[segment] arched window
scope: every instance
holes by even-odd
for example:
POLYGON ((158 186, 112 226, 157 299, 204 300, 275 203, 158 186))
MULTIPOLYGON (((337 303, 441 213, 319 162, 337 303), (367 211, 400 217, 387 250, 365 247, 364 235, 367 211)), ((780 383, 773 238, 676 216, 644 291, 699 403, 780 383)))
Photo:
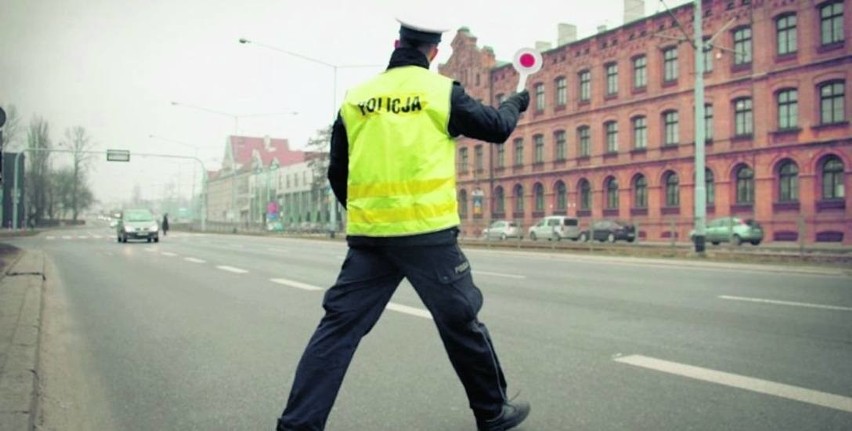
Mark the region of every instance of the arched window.
POLYGON ((799 201, 798 170, 796 163, 790 160, 785 160, 779 165, 778 172, 778 198, 779 202, 795 202, 799 201))
POLYGON ((542 183, 536 183, 534 186, 534 207, 536 212, 544 212, 545 203, 544 190, 542 183))
POLYGON ((591 210, 591 190, 590 183, 585 179, 581 179, 579 183, 578 187, 580 194, 580 210, 591 210))
POLYGON ((822 199, 841 199, 845 197, 844 188, 844 169, 843 162, 836 156, 833 155, 826 158, 823 162, 821 171, 822 181, 822 199))
POLYGON ((567 188, 564 182, 563 183, 561 180, 556 183, 555 188, 556 210, 563 211, 567 209, 567 188))
POLYGON ((468 214, 467 209, 467 194, 466 190, 460 190, 458 196, 458 207, 459 215, 461 219, 466 219, 468 214))
POLYGON ((502 187, 498 186, 494 191, 494 212, 500 214, 505 213, 505 200, 504 191, 502 187))
POLYGON ((647 208, 647 192, 648 194, 647 185, 647 179, 642 175, 640 174, 635 177, 634 181, 633 190, 634 194, 633 198, 633 208, 647 208))
POLYGON ((523 197, 524 197, 523 187, 521 184, 517 184, 514 189, 514 204, 515 202, 514 210, 515 212, 522 213, 524 210, 524 201, 523 197))
POLYGON ((741 165, 736 171, 735 178, 736 176, 736 204, 754 204, 754 174, 752 169, 746 165, 741 165))
POLYGON ((618 209, 619 205, 618 192, 618 184, 617 180, 613 177, 609 177, 605 182, 604 186, 606 191, 606 209, 618 209))
POLYGON ((664 175, 664 179, 666 196, 665 202, 667 207, 679 207, 680 202, 679 201, 679 178, 676 172, 670 171, 664 175))

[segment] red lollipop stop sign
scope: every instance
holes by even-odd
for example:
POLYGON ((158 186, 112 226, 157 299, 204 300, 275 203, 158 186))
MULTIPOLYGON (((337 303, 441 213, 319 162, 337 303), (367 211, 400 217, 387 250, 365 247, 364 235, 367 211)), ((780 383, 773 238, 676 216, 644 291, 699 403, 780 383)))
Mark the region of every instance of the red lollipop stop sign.
POLYGON ((537 72, 541 69, 543 63, 541 54, 537 50, 530 48, 522 48, 515 53, 513 65, 519 75, 519 80, 517 89, 517 93, 523 91, 528 76, 537 72))

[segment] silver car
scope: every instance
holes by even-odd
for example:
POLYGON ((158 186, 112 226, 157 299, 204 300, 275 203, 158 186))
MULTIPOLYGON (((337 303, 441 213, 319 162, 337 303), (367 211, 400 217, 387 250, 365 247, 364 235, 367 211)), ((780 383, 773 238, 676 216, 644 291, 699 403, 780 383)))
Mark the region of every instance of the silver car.
POLYGON ((521 230, 517 222, 505 220, 499 220, 494 222, 482 232, 485 239, 492 240, 496 239, 499 240, 505 240, 509 238, 515 238, 522 239, 523 237, 521 230))
POLYGON ((579 222, 577 218, 565 216, 549 216, 542 219, 529 229, 529 238, 534 241, 538 239, 556 240, 557 241, 565 239, 577 240, 580 235, 579 222))

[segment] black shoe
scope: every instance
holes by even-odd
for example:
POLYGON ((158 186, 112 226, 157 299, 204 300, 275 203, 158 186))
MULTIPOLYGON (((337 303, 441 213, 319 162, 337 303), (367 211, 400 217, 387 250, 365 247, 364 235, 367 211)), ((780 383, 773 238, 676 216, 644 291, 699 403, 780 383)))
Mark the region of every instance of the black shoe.
POLYGON ((488 420, 477 420, 477 427, 478 431, 504 431, 512 429, 522 423, 530 413, 531 407, 529 403, 524 401, 507 402, 503 405, 501 413, 495 418, 488 420))

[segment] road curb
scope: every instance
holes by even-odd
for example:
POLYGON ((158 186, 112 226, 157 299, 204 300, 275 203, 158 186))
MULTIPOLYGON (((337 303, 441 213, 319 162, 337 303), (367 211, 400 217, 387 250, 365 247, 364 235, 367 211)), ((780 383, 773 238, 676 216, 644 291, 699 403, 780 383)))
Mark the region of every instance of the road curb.
POLYGON ((0 431, 21 431, 34 429, 37 409, 37 390, 39 386, 38 357, 42 317, 44 280, 44 254, 40 251, 23 251, 16 261, 11 264, 0 279, 0 350, 0 399, 0 431))

